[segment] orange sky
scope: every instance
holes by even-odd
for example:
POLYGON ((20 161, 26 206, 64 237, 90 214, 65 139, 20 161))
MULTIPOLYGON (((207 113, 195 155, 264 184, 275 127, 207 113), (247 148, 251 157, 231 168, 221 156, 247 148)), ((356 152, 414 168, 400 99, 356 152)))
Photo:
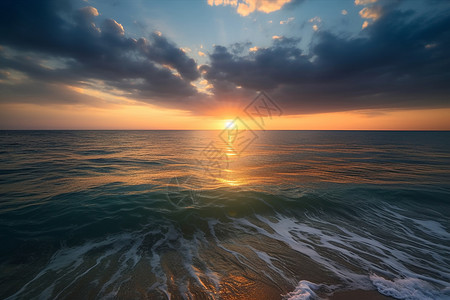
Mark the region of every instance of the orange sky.
MULTIPOLYGON (((96 108, 83 106, 44 106, 32 104, 2 104, 0 108, 0 129, 141 129, 223 129, 226 125, 227 120, 233 119, 239 112, 230 112, 219 117, 206 116, 194 116, 187 112, 179 110, 163 109, 155 106, 134 104, 118 104, 113 106, 96 108)), ((450 130, 450 109, 424 109, 420 110, 371 110, 344 112, 298 115, 287 115, 275 118, 266 122, 268 130, 450 130)), ((250 127, 256 129, 251 120, 244 119, 250 127)))

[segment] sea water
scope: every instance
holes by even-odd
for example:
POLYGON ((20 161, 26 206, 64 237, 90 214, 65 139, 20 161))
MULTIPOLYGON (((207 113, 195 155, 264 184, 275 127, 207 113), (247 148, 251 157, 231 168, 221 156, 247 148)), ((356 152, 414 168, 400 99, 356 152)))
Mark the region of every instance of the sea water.
POLYGON ((221 138, 221 131, 1 131, 0 136, 0 299, 307 299, 324 298, 336 291, 358 289, 375 290, 398 299, 450 299, 450 132, 300 131, 258 131, 251 143, 235 151, 221 138))

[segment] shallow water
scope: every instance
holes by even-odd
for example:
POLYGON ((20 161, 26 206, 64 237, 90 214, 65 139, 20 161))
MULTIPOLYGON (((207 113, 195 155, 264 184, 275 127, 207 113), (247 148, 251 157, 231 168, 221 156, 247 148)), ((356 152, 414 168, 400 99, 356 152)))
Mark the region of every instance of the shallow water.
POLYGON ((43 298, 66 299, 123 298, 144 299, 190 298, 199 299, 307 299, 329 295, 335 291, 349 289, 377 289, 381 293, 401 299, 450 299, 450 132, 257 131, 254 143, 239 149, 232 149, 222 140, 220 131, 2 131, 0 135, 0 298, 15 299, 43 298))

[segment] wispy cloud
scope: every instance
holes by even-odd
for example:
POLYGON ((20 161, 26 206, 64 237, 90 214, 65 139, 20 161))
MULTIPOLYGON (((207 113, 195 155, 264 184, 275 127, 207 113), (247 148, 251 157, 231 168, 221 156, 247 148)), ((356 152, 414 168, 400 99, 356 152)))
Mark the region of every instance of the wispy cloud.
POLYGON ((322 21, 320 17, 316 16, 317 17, 314 17, 308 20, 309 23, 314 23, 312 27, 314 31, 318 31, 319 29, 318 25, 316 25, 322 22, 322 21))
POLYGON ((362 29, 366 29, 364 28, 368 27, 369 23, 368 21, 364 21, 362 25, 362 29))
POLYGON ((355 5, 366 5, 371 4, 377 2, 377 0, 356 0, 354 1, 355 5))
POLYGON ((315 22, 320 23, 322 21, 321 18, 316 16, 317 17, 314 17, 308 20, 308 22, 313 23, 315 22))
POLYGON ((382 7, 380 6, 373 6, 371 7, 366 7, 362 9, 359 13, 360 17, 366 19, 371 19, 375 21, 376 20, 381 17, 382 13, 382 7))
POLYGON ((282 25, 290 23, 296 19, 293 17, 289 17, 288 19, 280 21, 281 26, 282 25))
POLYGON ((211 6, 221 6, 219 5, 227 6, 231 6, 236 7, 237 13, 243 16, 247 16, 253 12, 258 11, 266 13, 270 13, 279 10, 286 4, 291 2, 293 0, 208 0, 208 4, 211 6))

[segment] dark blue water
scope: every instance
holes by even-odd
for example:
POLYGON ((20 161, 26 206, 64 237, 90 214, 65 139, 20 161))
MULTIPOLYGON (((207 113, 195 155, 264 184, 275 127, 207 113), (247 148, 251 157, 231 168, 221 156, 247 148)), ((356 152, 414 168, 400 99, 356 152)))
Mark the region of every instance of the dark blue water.
POLYGON ((312 299, 329 295, 338 290, 373 289, 399 299, 450 299, 450 132, 260 131, 253 142, 239 149, 231 149, 218 131, 1 131, 0 136, 0 298, 15 299, 244 299, 312 299))

